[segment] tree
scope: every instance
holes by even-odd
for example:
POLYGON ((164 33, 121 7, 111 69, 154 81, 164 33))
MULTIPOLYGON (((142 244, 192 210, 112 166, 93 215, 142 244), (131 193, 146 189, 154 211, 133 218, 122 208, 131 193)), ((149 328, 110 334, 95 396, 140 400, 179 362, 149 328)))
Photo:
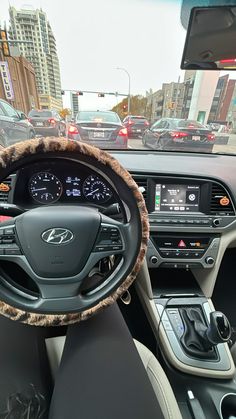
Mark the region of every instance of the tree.
MULTIPOLYGON (((140 95, 135 95, 137 96, 131 96, 130 105, 130 114, 135 115, 140 115, 145 116, 149 118, 150 114, 150 110, 148 109, 147 102, 147 98, 140 95)), ((117 112, 121 119, 124 119, 128 114, 128 99, 126 98, 122 100, 122 101, 112 108, 112 111, 117 112)))
POLYGON ((68 108, 63 108, 59 113, 62 119, 66 119, 66 115, 67 116, 71 115, 71 110, 68 108))

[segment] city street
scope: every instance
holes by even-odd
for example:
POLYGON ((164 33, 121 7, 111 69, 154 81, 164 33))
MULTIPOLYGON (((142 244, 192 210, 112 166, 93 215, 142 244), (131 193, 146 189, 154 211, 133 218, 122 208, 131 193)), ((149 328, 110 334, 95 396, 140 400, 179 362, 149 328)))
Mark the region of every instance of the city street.
MULTIPOLYGON (((213 152, 218 153, 231 153, 236 154, 236 134, 223 134, 217 135, 216 133, 216 142, 220 142, 221 139, 227 137, 225 138, 229 137, 228 142, 228 144, 215 144, 213 150, 213 152)), ((129 148, 134 149, 149 149, 142 144, 142 140, 138 138, 132 138, 128 140, 128 144, 129 148)))

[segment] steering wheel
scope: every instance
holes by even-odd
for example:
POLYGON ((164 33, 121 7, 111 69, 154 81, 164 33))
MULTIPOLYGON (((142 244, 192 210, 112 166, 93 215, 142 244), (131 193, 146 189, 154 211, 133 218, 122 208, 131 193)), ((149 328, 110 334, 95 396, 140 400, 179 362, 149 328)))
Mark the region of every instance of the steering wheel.
POLYGON ((21 322, 43 326, 71 324, 87 318, 113 303, 125 292, 135 279, 145 256, 149 232, 148 215, 143 197, 132 177, 119 163, 116 159, 106 152, 85 144, 70 140, 45 138, 18 143, 6 149, 0 156, 0 182, 10 174, 31 164, 48 159, 64 158, 86 164, 94 168, 109 181, 110 186, 120 199, 125 214, 124 221, 119 221, 101 213, 98 209, 91 206, 73 205, 50 205, 29 210, 0 225, 0 243, 10 243, 8 251, 0 249, 0 314, 21 322), (108 274, 92 289, 89 285, 91 280, 89 274, 95 265, 104 258, 112 259, 114 262, 108 274), (10 262, 20 267, 18 275, 24 274, 38 290, 38 294, 28 293, 21 284, 21 278, 14 279, 6 274, 1 265, 8 266, 10 262))

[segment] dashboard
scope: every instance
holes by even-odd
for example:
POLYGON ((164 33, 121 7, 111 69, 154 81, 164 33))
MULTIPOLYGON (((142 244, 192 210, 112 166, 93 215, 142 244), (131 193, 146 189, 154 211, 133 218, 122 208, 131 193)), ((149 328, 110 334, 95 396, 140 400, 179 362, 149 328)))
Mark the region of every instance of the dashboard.
MULTIPOLYGON (((190 154, 184 153, 153 153, 130 150, 124 152, 116 151, 111 153, 131 174, 143 193, 149 214, 150 234, 147 255, 147 264, 150 269, 165 268, 175 270, 181 269, 190 270, 199 281, 206 295, 211 295, 220 265, 225 252, 228 247, 236 247, 236 173, 235 156, 190 154)), ((3 215, 16 215, 25 210, 45 205, 72 204, 89 205, 103 209, 122 204, 109 178, 104 177, 96 167, 66 159, 55 159, 30 165, 14 174, 5 181, 10 185, 10 191, 0 190, 0 210, 3 215)))

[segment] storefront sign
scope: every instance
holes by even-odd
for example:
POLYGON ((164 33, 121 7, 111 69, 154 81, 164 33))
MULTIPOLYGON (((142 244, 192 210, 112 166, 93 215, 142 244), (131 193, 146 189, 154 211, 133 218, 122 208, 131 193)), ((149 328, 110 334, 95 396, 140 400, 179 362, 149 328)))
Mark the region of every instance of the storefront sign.
POLYGON ((0 61, 0 70, 3 84, 4 88, 5 94, 6 99, 10 100, 14 100, 14 93, 12 85, 8 64, 6 61, 0 61))

